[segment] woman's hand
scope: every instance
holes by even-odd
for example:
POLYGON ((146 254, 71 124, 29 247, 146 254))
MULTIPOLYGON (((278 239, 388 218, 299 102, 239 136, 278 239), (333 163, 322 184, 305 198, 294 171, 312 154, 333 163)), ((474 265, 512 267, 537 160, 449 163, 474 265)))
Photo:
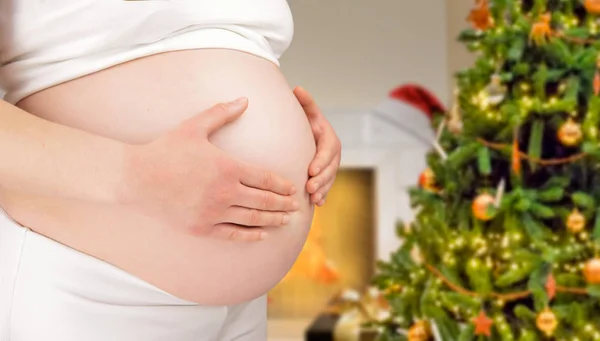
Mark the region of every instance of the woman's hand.
POLYGON ((247 109, 248 99, 241 99, 230 103, 218 105, 186 121, 160 138, 148 144, 128 147, 123 193, 121 202, 126 205, 138 207, 148 214, 160 217, 172 226, 178 226, 186 232, 197 235, 209 235, 232 240, 263 240, 268 233, 261 227, 286 225, 290 219, 289 213, 297 210, 300 204, 291 197, 296 190, 291 182, 271 172, 235 161, 208 141, 208 136, 229 122, 234 121, 247 109))
POLYGON ((321 111, 309 93, 301 87, 294 88, 294 94, 303 108, 307 116, 317 144, 317 152, 315 157, 309 167, 309 176, 311 177, 307 183, 306 189, 310 194, 311 202, 319 206, 323 206, 328 193, 334 183, 341 159, 341 143, 333 128, 322 114, 321 111))

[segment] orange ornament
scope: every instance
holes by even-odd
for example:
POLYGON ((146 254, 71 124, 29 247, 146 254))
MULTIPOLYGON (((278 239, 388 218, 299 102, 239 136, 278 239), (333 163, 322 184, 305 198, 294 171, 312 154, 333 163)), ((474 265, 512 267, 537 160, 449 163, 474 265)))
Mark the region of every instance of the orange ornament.
POLYGON ((536 326, 548 337, 552 336, 558 325, 558 321, 556 316, 550 308, 546 307, 536 318, 536 326))
POLYGON ((530 34, 530 41, 534 41, 538 45, 545 44, 552 34, 552 30, 550 25, 552 17, 550 13, 545 13, 540 16, 538 21, 533 24, 530 34))
POLYGON ((583 273, 587 283, 592 284, 600 284, 600 258, 596 258, 589 260, 584 266, 583 273))
POLYGON ((419 179, 419 185, 424 189, 429 191, 433 191, 436 190, 435 183, 436 182, 435 175, 431 169, 427 168, 420 174, 419 179))
POLYGON ((410 328, 408 332, 408 340, 411 341, 426 341, 430 339, 431 335, 428 323, 425 321, 419 321, 414 324, 410 328))
POLYGON ((486 315, 484 311, 481 311, 477 317, 473 319, 472 320, 472 321, 475 325, 475 335, 480 336, 480 335, 491 336, 491 327, 493 323, 493 320, 492 320, 486 315))
POLYGON ((584 215, 576 209, 574 209, 568 216, 566 221, 566 225, 569 231, 576 234, 577 233, 581 232, 584 228, 586 224, 586 219, 584 215))
POLYGON ((551 300, 555 297, 556 291, 556 281, 553 275, 551 274, 549 274, 545 286, 547 294, 549 300, 551 300))
POLYGON ((559 140, 563 145, 571 147, 577 145, 581 140, 583 136, 582 130, 580 124, 575 122, 571 117, 566 122, 562 124, 558 131, 557 136, 559 140))
POLYGON ((521 171, 521 158, 518 140, 515 133, 515 138, 513 139, 512 150, 512 169, 515 174, 520 175, 521 171))
POLYGON ((479 195, 473 200, 472 207, 472 212, 475 217, 476 218, 483 221, 487 221, 492 219, 494 215, 494 209, 496 205, 496 201, 494 197, 488 193, 484 193, 479 195))
POLYGON ((472 25, 474 29, 482 30, 486 30, 490 28, 494 25, 490 10, 489 5, 487 0, 476 0, 475 7, 471 10, 467 19, 472 25))
POLYGON ((588 13, 592 14, 596 14, 596 15, 600 14, 600 0, 585 0, 584 5, 585 8, 588 13))

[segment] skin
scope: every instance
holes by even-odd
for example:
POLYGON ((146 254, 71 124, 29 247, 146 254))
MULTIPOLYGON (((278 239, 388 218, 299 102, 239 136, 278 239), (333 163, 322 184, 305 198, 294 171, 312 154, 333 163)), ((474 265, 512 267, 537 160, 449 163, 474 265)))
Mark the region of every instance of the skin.
POLYGON ((258 297, 274 286, 289 270, 301 250, 311 225, 313 206, 323 203, 334 181, 340 158, 340 143, 310 95, 302 89, 291 89, 277 66, 263 59, 235 51, 203 49, 160 54, 116 66, 39 92, 18 103, 20 110, 13 118, 21 122, 5 130, 6 141, 14 144, 16 136, 23 151, 7 148, 12 163, 5 166, 11 188, 4 191, 2 205, 16 221, 53 240, 112 264, 173 295, 202 304, 229 305, 258 297), (224 103, 241 96, 247 97, 236 108, 224 103))

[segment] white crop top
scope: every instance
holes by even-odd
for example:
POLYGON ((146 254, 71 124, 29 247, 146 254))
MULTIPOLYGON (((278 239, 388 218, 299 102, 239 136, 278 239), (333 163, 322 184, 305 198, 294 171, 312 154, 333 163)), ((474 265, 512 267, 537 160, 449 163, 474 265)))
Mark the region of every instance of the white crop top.
POLYGON ((118 0, 0 0, 0 88, 6 92, 5 100, 14 104, 24 97, 46 88, 137 58, 168 51, 204 48, 223 48, 239 50, 267 59, 279 66, 278 59, 290 44, 293 34, 293 19, 286 0, 138 0, 134 1, 118 0))

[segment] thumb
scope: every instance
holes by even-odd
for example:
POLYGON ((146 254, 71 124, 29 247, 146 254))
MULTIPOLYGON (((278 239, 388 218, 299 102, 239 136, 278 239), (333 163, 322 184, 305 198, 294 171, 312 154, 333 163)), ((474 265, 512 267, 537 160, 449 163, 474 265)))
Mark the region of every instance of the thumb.
POLYGON ((225 125, 237 119, 244 113, 248 106, 248 99, 244 97, 236 99, 235 101, 225 103, 220 103, 212 107, 200 115, 199 116, 198 127, 201 133, 207 136, 214 132, 225 125))

